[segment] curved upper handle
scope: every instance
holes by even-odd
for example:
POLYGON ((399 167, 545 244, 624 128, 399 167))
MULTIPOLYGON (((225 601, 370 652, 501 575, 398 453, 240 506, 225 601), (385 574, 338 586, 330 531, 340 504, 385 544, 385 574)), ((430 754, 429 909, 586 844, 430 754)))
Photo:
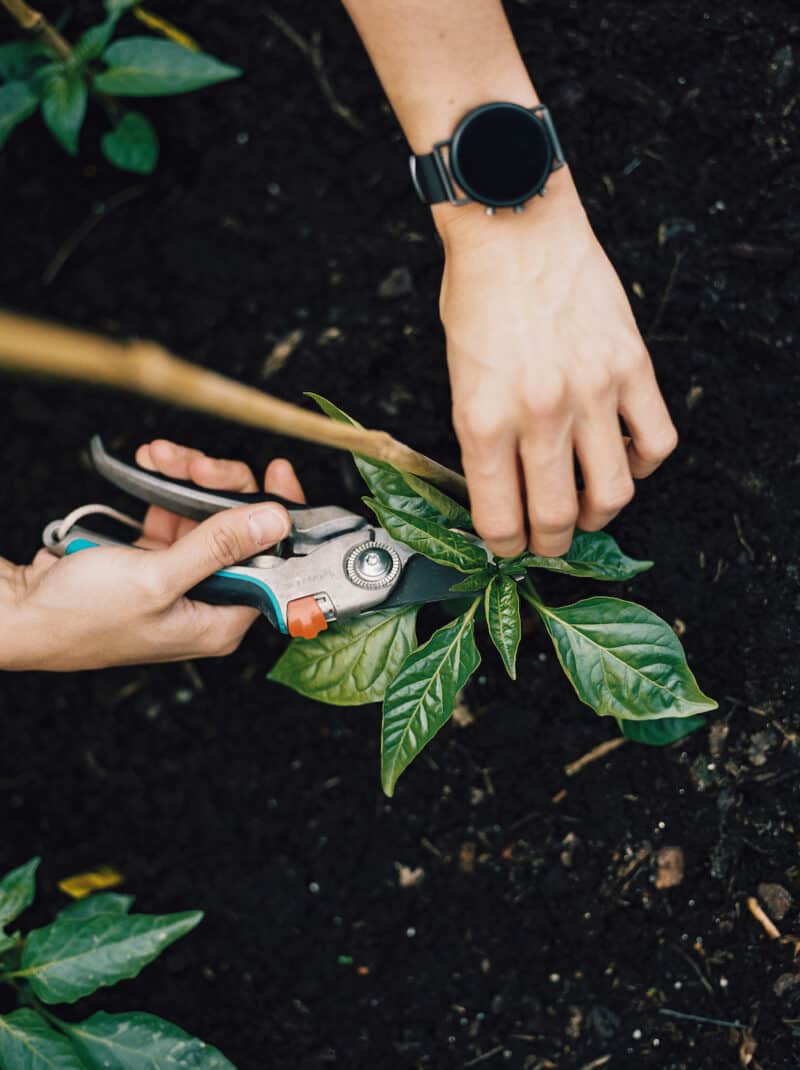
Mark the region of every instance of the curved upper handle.
POLYGON ((189 481, 173 479, 145 469, 133 462, 125 461, 106 450, 100 436, 95 435, 90 442, 91 459, 97 471, 111 483, 142 501, 159 506, 179 515, 199 521, 224 510, 244 504, 253 504, 274 501, 286 507, 292 521, 292 532, 288 540, 294 553, 307 554, 327 540, 338 535, 368 525, 366 519, 338 506, 303 506, 266 492, 240 493, 203 488, 189 481))

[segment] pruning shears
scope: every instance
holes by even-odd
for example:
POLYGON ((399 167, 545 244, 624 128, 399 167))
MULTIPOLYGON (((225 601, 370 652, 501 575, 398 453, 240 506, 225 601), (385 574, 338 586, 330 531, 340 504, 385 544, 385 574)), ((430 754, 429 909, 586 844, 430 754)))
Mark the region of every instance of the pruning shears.
MULTIPOLYGON (((187 592, 191 598, 218 605, 245 605, 258 609, 280 633, 313 639, 331 623, 383 608, 407 606, 464 597, 450 588, 465 577, 459 571, 428 560, 396 540, 369 519, 338 506, 303 506, 266 493, 236 493, 206 489, 193 483, 168 478, 107 452, 99 435, 91 440, 90 455, 98 474, 141 501, 199 521, 231 507, 275 501, 286 507, 292 522, 290 534, 273 550, 219 571, 187 592)), ((53 554, 63 556, 100 546, 130 545, 130 541, 98 533, 79 523, 85 516, 103 514, 141 533, 141 523, 104 505, 87 505, 45 527, 42 544, 53 554)))

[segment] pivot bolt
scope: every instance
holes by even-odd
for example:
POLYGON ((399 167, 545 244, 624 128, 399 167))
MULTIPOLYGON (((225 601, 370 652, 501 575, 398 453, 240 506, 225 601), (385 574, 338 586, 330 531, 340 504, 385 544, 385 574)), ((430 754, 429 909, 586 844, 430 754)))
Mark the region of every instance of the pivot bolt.
POLYGON ((391 546, 373 541, 353 547, 345 559, 345 572, 352 583, 365 589, 380 589, 393 583, 400 570, 401 564, 399 555, 391 546))

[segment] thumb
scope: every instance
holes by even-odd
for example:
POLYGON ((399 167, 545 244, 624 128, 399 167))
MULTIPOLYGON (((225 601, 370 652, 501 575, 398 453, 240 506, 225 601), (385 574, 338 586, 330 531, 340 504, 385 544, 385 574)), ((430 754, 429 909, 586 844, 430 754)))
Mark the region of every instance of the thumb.
POLYGON ((273 546, 287 536, 291 529, 291 521, 285 508, 276 502, 255 506, 243 506, 223 511, 206 520, 166 549, 155 553, 163 586, 177 597, 218 570, 241 562, 273 546))

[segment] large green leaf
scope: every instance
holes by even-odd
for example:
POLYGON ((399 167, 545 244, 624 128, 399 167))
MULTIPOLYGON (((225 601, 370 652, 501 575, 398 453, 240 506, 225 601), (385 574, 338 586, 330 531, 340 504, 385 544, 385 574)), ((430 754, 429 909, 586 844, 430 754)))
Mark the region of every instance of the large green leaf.
POLYGON ((47 79, 42 98, 42 117, 47 127, 62 147, 71 155, 77 155, 79 133, 85 117, 88 98, 88 90, 86 82, 80 71, 69 71, 65 68, 58 73, 47 79))
POLYGON ((35 873, 41 861, 39 857, 34 857, 26 863, 6 874, 0 881, 0 930, 10 922, 14 920, 32 903, 35 896, 35 873))
POLYGON ((613 537, 604 532, 579 532, 575 534, 570 550, 562 557, 544 557, 527 552, 514 559, 505 559, 499 562, 500 567, 512 571, 517 567, 535 568, 603 581, 626 581, 651 568, 654 562, 634 560, 623 553, 613 537))
POLYGON ((193 929, 202 918, 202 913, 195 911, 160 916, 104 914, 85 920, 57 920, 49 926, 33 931, 28 935, 19 970, 14 975, 28 979, 35 994, 46 1003, 72 1003, 98 989, 138 975, 142 968, 159 956, 169 945, 193 929))
POLYGON ((519 599, 516 580, 504 575, 497 575, 485 590, 485 610, 487 623, 492 641, 500 654, 507 672, 511 679, 516 679, 516 658, 521 636, 521 625, 519 599))
POLYGON ((120 169, 140 174, 151 174, 157 163, 159 151, 158 139, 154 129, 148 119, 139 112, 129 111, 124 113, 112 130, 104 134, 101 140, 101 150, 107 160, 120 169))
POLYGON ((98 1012, 88 1019, 75 1025, 65 1025, 74 1046, 90 1070, 216 1070, 235 1070, 233 1064, 217 1049, 191 1036, 174 1024, 153 1015, 139 1012, 112 1014, 98 1012))
POLYGON ((0 149, 4 146, 10 134, 15 127, 29 117, 38 107, 39 101, 37 96, 25 81, 11 81, 4 85, 0 86, 0 149))
POLYGON ((655 746, 665 746, 682 739, 706 725, 706 718, 698 715, 681 718, 664 718, 646 721, 635 721, 628 719, 618 719, 620 730, 625 737, 639 743, 655 746))
POLYGON ((94 84, 99 91, 119 96, 159 96, 181 94, 241 76, 241 69, 224 63, 205 53, 192 51, 171 41, 145 36, 134 36, 115 41, 102 55, 109 68, 95 77, 94 84))
POLYGON ((305 696, 334 705, 358 705, 382 700, 389 684, 416 643, 415 625, 418 607, 379 610, 333 625, 312 641, 297 639, 291 642, 268 676, 270 680, 287 685, 305 696))
MULTIPOLYGON (((380 462, 354 452, 352 455, 360 474, 376 499, 393 508, 449 526, 471 528, 471 520, 467 511, 443 492, 408 473, 402 472, 386 462, 380 462)), ((327 416, 337 421, 361 428, 361 424, 327 399, 312 392, 306 392, 306 396, 312 398, 327 416)))
POLYGON ((498 576, 498 570, 493 564, 488 567, 480 570, 480 571, 467 574, 465 578, 459 582, 452 585, 449 590, 456 592, 470 592, 481 591, 487 588, 493 579, 498 576))
POLYGON ((474 636, 474 616, 481 599, 476 599, 469 610, 439 630, 424 644, 410 654, 388 689, 384 700, 381 755, 381 774, 383 789, 388 796, 393 795, 397 779, 451 716, 458 693, 481 662, 474 636))
POLYGON ((94 894, 70 903, 58 912, 57 918, 73 921, 84 920, 103 914, 127 914, 134 902, 134 896, 110 892, 94 894))
POLYGON ((673 630, 666 622, 642 606, 614 598, 596 597, 558 608, 545 606, 538 600, 534 603, 550 635, 562 666, 580 699, 601 715, 641 721, 659 718, 691 717, 716 708, 717 703, 701 692, 687 663, 683 649, 673 630))
POLYGON ((85 67, 87 63, 101 55, 113 35, 119 16, 118 14, 112 14, 105 21, 90 28, 84 32, 73 47, 70 64, 73 69, 77 69, 85 67))
POLYGON ((440 564, 452 567, 463 572, 472 572, 485 569, 488 564, 488 558, 485 550, 459 533, 442 527, 440 523, 394 509, 373 498, 364 498, 365 503, 373 510, 384 528, 393 538, 405 544, 415 551, 440 564))
POLYGON ((57 1032, 37 1013, 29 1009, 20 1009, 0 1019, 0 1066, 5 1070, 87 1070, 87 1065, 83 1062, 66 1037, 57 1032))

